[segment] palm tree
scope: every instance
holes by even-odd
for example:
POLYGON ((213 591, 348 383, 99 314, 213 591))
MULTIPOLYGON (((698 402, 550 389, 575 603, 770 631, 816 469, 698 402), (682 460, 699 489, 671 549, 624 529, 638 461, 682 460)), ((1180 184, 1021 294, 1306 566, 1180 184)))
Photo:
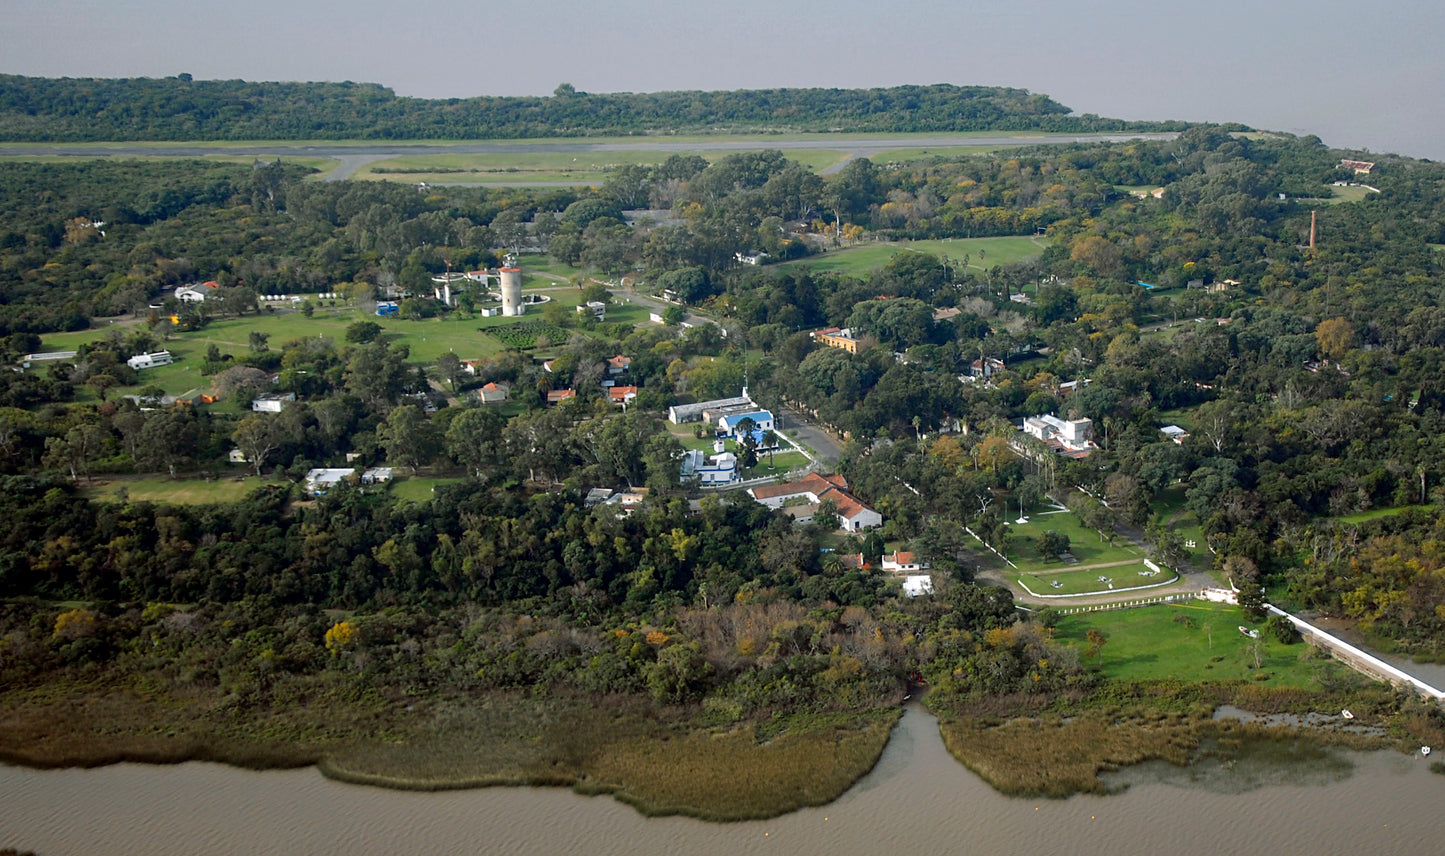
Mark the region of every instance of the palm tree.
POLYGON ((770 429, 763 432, 763 444, 767 449, 769 456, 769 468, 774 469, 773 457, 777 444, 777 433, 770 429))

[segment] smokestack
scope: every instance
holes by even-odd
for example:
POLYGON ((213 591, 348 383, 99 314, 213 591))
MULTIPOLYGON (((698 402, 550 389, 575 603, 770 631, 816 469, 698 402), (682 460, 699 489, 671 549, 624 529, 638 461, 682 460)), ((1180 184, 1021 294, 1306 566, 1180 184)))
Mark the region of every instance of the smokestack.
POLYGON ((1316 225, 1317 211, 1311 211, 1311 225, 1308 245, 1310 250, 1314 250, 1316 245, 1316 225))

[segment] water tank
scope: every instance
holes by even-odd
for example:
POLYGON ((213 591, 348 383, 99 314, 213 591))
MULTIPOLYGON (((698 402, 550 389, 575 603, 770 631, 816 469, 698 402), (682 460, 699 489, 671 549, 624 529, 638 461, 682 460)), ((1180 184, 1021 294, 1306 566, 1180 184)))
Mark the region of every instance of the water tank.
POLYGON ((500 287, 502 303, 502 315, 507 316, 519 316, 524 314, 525 308, 522 299, 522 276, 520 268, 514 267, 505 267, 500 269, 500 287))

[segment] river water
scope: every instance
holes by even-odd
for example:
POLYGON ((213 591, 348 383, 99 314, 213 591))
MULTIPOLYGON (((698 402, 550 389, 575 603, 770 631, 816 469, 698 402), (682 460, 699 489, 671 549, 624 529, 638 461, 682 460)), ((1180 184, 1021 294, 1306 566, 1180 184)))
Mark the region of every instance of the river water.
POLYGON ((766 821, 719 825, 683 818, 647 819, 609 797, 583 797, 562 789, 504 788, 435 793, 398 792, 331 782, 313 770, 254 772, 201 763, 164 767, 125 764, 91 770, 38 771, 0 766, 0 845, 31 849, 40 854, 371 854, 427 853, 526 854, 780 854, 977 853, 998 856, 1060 852, 1117 856, 1198 853, 1292 852, 1312 854, 1440 852, 1445 835, 1445 777, 1430 773, 1425 760, 1392 753, 1270 753, 1229 763, 1211 759, 1187 770, 1151 763, 1114 776, 1129 787, 1123 794, 1050 801, 1002 797, 946 754, 932 716, 915 707, 905 714, 876 769, 835 803, 766 821))

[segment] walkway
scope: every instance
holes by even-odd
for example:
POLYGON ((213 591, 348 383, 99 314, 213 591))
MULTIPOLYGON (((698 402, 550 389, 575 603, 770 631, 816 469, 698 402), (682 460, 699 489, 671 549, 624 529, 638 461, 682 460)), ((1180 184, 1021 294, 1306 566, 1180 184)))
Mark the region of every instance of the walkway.
POLYGON ((1310 641, 1329 651, 1336 657, 1369 676, 1397 685, 1409 686, 1421 694, 1438 702, 1445 699, 1445 691, 1436 688, 1369 653, 1303 620, 1272 605, 1265 605, 1271 614, 1285 617, 1310 641))

